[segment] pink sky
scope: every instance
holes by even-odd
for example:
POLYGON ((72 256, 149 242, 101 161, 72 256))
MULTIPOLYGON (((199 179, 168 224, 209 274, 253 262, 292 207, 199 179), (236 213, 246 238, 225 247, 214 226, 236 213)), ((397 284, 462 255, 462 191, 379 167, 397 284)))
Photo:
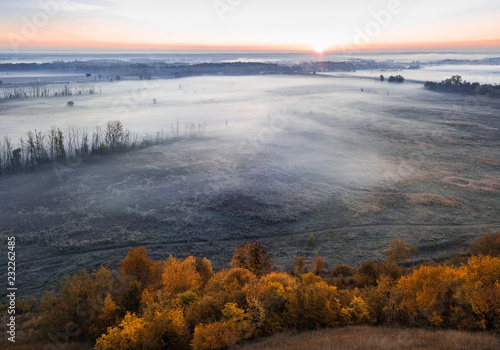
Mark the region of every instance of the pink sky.
POLYGON ((407 49, 500 48, 500 0, 479 0, 429 1, 393 0, 311 1, 213 0, 154 1, 150 0, 19 0, 15 2, 1 2, 0 7, 0 47, 3 51, 30 49, 136 49, 209 50, 324 51, 376 49, 407 49))

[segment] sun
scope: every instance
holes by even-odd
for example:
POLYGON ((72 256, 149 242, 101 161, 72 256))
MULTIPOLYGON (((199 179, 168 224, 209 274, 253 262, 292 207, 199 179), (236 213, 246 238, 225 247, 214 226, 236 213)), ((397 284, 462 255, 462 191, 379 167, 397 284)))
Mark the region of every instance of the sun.
POLYGON ((315 50, 317 54, 321 54, 324 53, 325 47, 324 45, 316 45, 315 50))

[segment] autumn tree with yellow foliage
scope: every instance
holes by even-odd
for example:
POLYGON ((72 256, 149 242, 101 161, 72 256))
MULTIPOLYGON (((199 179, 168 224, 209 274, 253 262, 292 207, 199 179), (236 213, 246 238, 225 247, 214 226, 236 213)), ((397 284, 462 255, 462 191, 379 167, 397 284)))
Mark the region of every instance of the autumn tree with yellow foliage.
MULTIPOLYGON (((292 273, 272 271, 272 260, 264 246, 257 242, 238 246, 231 262, 231 269, 213 272, 209 259, 196 257, 176 258, 170 255, 166 261, 151 261, 144 246, 130 250, 120 265, 116 277, 106 267, 90 273, 83 270, 62 282, 59 289, 46 294, 41 300, 38 309, 27 302, 23 303, 23 315, 33 313, 30 339, 48 343, 57 343, 61 338, 65 341, 77 341, 100 350, 142 350, 185 349, 208 350, 225 349, 258 337, 284 331, 296 331, 364 324, 392 324, 417 327, 448 328, 500 332, 500 257, 479 254, 468 258, 462 265, 426 264, 413 269, 398 266, 399 258, 387 258, 394 261, 366 261, 357 269, 341 264, 327 272, 327 262, 318 256, 313 260, 310 273, 304 257, 297 259, 292 273)), ((392 250, 399 251, 403 245, 392 244, 392 250)))

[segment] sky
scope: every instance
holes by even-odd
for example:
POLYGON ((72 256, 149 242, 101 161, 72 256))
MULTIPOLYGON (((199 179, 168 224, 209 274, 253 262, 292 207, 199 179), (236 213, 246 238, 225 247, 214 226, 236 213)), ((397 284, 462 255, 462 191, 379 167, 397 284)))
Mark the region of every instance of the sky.
POLYGON ((0 47, 1 51, 46 50, 165 50, 184 51, 195 50, 236 51, 240 50, 257 51, 321 52, 326 51, 361 50, 482 49, 500 49, 500 0, 494 0, 324 0, 143 0, 1 0, 0 5, 0 47))

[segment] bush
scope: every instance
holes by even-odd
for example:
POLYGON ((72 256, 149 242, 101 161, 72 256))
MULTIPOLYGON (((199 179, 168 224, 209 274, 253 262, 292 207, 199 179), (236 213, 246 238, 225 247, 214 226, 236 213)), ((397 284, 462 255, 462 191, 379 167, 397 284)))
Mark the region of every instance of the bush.
POLYGON ((309 246, 311 246, 311 247, 315 245, 315 240, 316 242, 315 236, 311 234, 311 235, 308 236, 308 240, 307 241, 309 246))
POLYGON ((313 259, 313 260, 311 264, 311 270, 314 274, 319 275, 324 273, 326 269, 327 265, 327 262, 319 255, 313 259))
POLYGON ((348 277, 353 275, 354 274, 354 270, 350 267, 346 265, 344 265, 340 264, 342 265, 337 265, 332 271, 333 276, 336 277, 348 277))
POLYGON ((492 235, 487 235, 478 240, 476 244, 470 249, 473 254, 478 254, 494 256, 500 256, 500 231, 499 231, 492 235))

